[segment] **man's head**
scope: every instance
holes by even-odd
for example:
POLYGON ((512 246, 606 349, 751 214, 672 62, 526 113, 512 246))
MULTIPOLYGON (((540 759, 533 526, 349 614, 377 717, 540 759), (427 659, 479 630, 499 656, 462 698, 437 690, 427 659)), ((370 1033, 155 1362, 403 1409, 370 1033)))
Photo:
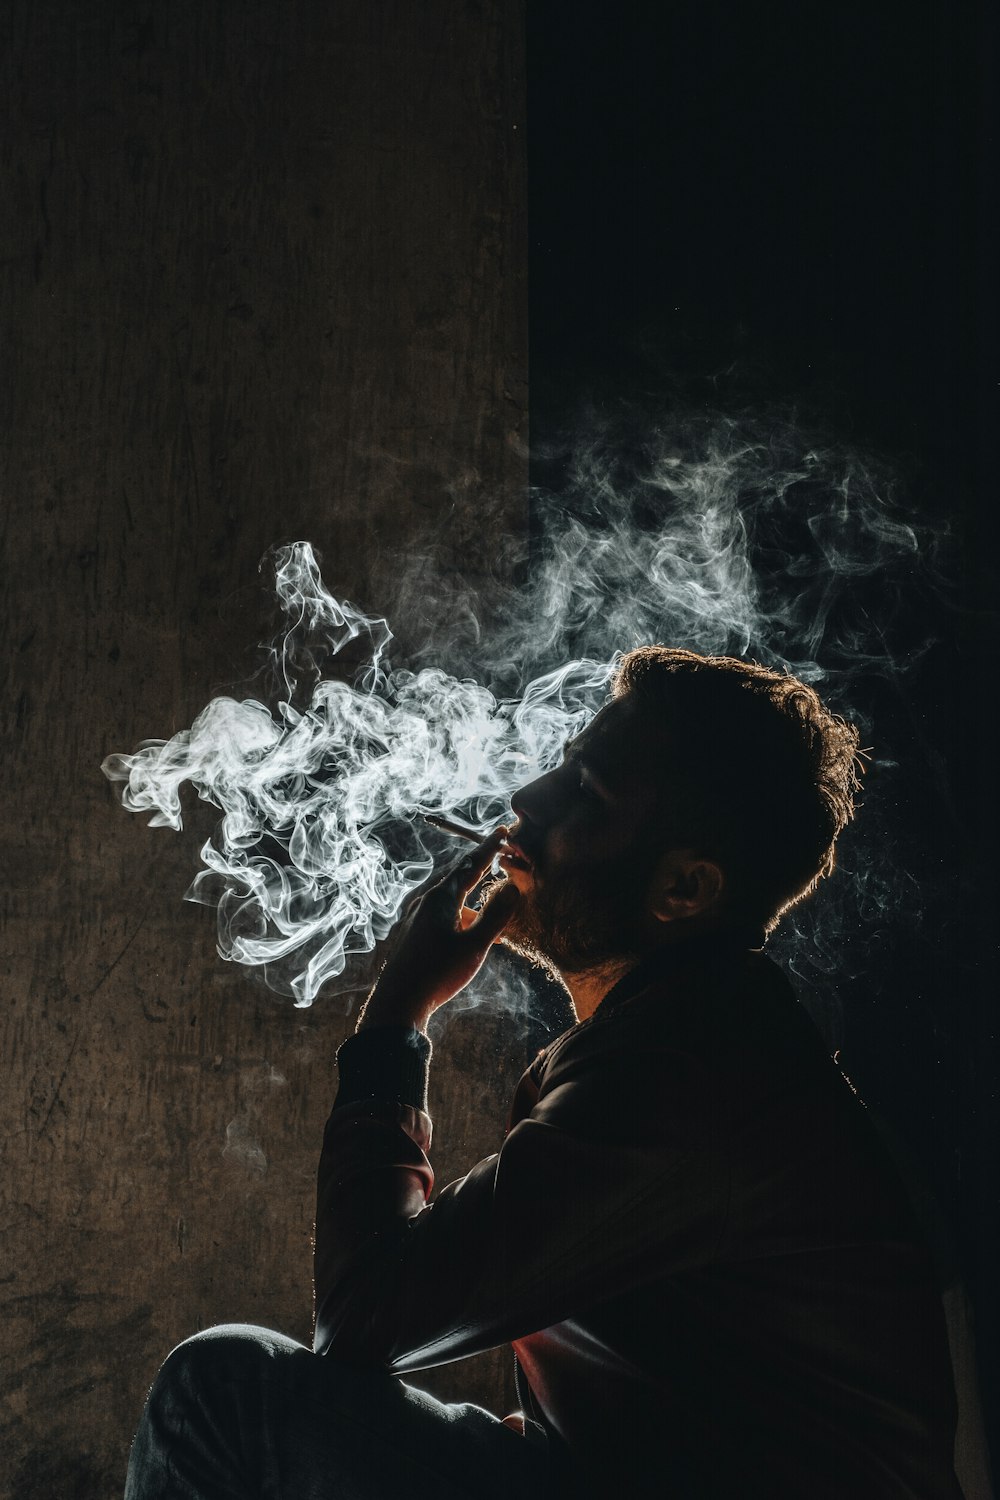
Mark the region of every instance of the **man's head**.
POLYGON ((623 657, 612 682, 612 700, 567 749, 563 764, 515 794, 513 850, 501 863, 523 898, 504 940, 569 974, 639 956, 664 942, 714 927, 769 930, 833 868, 835 840, 853 813, 859 766, 857 730, 829 712, 811 688, 787 675, 734 658, 705 657, 680 649, 646 646, 623 657))

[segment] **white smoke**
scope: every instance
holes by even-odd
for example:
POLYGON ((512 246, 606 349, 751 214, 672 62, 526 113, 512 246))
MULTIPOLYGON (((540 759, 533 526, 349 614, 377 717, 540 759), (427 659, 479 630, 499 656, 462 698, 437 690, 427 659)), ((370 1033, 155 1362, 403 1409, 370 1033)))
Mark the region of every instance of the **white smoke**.
POLYGON ((259 1138, 264 1128, 264 1120, 260 1106, 273 1091, 287 1087, 287 1079, 274 1065, 266 1062, 262 1065, 241 1070, 241 1109, 237 1116, 228 1122, 221 1154, 227 1162, 249 1176, 264 1176, 268 1170, 268 1157, 259 1138))
POLYGON ((277 594, 288 621, 276 656, 289 695, 299 687, 296 671, 322 653, 331 662, 346 643, 365 635, 371 647, 357 686, 324 676, 314 683, 304 712, 283 699, 274 713, 258 700, 213 699, 188 729, 165 741, 147 741, 132 755, 110 755, 102 765, 107 778, 123 784, 121 803, 130 811, 151 813, 150 825, 182 828, 181 789, 186 782, 224 814, 215 835, 200 851, 205 868, 195 879, 186 897, 218 908, 219 951, 224 958, 263 968, 269 986, 308 1006, 326 982, 342 973, 349 955, 369 951, 389 932, 405 899, 432 872, 431 833, 413 820, 423 813, 455 812, 483 829, 500 820, 516 787, 556 762, 566 739, 579 731, 601 701, 611 664, 576 660, 532 682, 518 701, 500 702, 479 682, 458 679, 439 669, 394 670, 382 657, 392 635, 384 619, 369 619, 326 592, 311 544, 302 542, 276 549, 277 594))
POLYGON ((650 640, 682 645, 710 654, 749 655, 810 681, 838 684, 864 670, 897 672, 927 641, 892 642, 890 634, 901 591, 914 599, 918 575, 930 572, 939 535, 919 528, 894 498, 892 477, 856 455, 810 441, 789 418, 676 417, 661 430, 647 423, 637 433, 635 412, 627 407, 619 418, 590 414, 582 430, 567 438, 555 490, 536 496, 544 518, 532 588, 523 597, 511 645, 530 640, 536 661, 565 660, 569 641, 575 655, 603 656, 650 640))
MULTIPOLYGON (((585 434, 566 445, 557 491, 535 496, 542 524, 520 588, 494 588, 486 624, 475 598, 435 574, 433 559, 419 558, 397 589, 396 605, 412 633, 422 621, 424 642, 409 652, 413 668, 392 666, 390 625, 330 596, 308 542, 275 549, 276 592, 285 622, 272 655, 280 702, 214 698, 186 731, 103 762, 127 810, 151 813, 150 824, 182 828, 181 789, 187 782, 223 815, 187 897, 218 908, 219 951, 224 958, 262 969, 268 985, 304 1005, 389 932, 406 897, 429 875, 439 841, 420 821, 420 813, 455 813, 484 829, 507 815, 513 790, 557 762, 563 745, 601 706, 617 653, 656 640, 709 653, 743 654, 820 684, 834 708, 856 716, 864 679, 901 670, 927 642, 893 636, 894 621, 930 569, 933 537, 921 535, 872 466, 806 440, 791 423, 701 417, 628 431, 591 417, 585 434), (347 643, 364 658, 349 682, 335 675, 347 643)), ((865 855, 856 908, 892 901, 889 884, 865 855)), ((831 936, 806 933, 820 967, 831 936)))
POLYGON ((222 1149, 222 1156, 230 1163, 238 1167, 248 1175, 264 1176, 268 1169, 267 1157, 255 1134, 255 1128, 258 1122, 256 1118, 238 1118, 227 1123, 225 1144, 222 1149))

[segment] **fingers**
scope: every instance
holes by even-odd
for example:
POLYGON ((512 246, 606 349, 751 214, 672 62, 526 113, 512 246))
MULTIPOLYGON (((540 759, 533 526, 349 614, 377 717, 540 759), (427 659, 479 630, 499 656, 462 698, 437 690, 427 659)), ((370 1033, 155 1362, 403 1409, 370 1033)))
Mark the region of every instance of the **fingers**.
MULTIPOLYGON (((503 905, 498 905, 498 898, 506 892, 506 886, 479 911, 464 903, 488 874, 500 846, 509 829, 502 825, 495 829, 470 851, 454 861, 444 875, 438 874, 436 882, 420 891, 408 904, 405 915, 406 921, 411 927, 415 921, 429 922, 440 931, 446 929, 461 938, 468 938, 468 947, 488 947, 506 924, 513 909, 508 894, 503 905)), ((509 891, 516 899, 518 894, 512 886, 509 891)))
POLYGON ((506 825, 500 825, 468 853, 463 855, 450 872, 445 882, 463 900, 480 882, 489 870, 503 840, 509 830, 506 825))
POLYGON ((463 920, 461 936, 471 946, 484 949, 494 942, 510 921, 521 898, 518 889, 508 882, 499 888, 480 911, 476 913, 469 924, 463 920))
POLYGON ((505 825, 500 825, 472 848, 457 856, 453 855, 443 866, 439 864, 407 898, 400 912, 403 919, 411 919, 427 898, 434 897, 437 903, 444 896, 460 905, 464 899, 479 883, 491 865, 501 842, 510 829, 505 825))

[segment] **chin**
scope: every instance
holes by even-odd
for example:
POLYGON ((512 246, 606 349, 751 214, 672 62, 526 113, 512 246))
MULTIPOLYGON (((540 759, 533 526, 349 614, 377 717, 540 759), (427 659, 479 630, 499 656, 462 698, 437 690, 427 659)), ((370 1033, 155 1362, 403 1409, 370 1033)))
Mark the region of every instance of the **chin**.
POLYGON ((506 949, 545 973, 548 978, 565 987, 565 983, 559 969, 553 960, 544 953, 535 940, 505 930, 498 941, 506 949))

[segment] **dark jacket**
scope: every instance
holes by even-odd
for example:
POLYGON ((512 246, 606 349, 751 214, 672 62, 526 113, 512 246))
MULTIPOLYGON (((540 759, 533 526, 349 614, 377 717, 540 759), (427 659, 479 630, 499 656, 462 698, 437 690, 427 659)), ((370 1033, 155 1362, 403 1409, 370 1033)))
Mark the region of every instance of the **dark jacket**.
POLYGON ((933 1272, 900 1183, 862 1104, 834 1064, 780 971, 763 955, 703 942, 661 951, 617 985, 590 1019, 573 1027, 542 1052, 518 1085, 504 1147, 426 1205, 431 1192, 430 1121, 422 1104, 428 1044, 418 1033, 390 1027, 362 1032, 341 1049, 341 1090, 326 1131, 319 1175, 316 1258, 317 1350, 406 1373, 513 1341, 536 1415, 569 1455, 576 1494, 695 1500, 870 1500, 957 1500, 953 1471, 954 1395, 943 1318, 933 1272))

